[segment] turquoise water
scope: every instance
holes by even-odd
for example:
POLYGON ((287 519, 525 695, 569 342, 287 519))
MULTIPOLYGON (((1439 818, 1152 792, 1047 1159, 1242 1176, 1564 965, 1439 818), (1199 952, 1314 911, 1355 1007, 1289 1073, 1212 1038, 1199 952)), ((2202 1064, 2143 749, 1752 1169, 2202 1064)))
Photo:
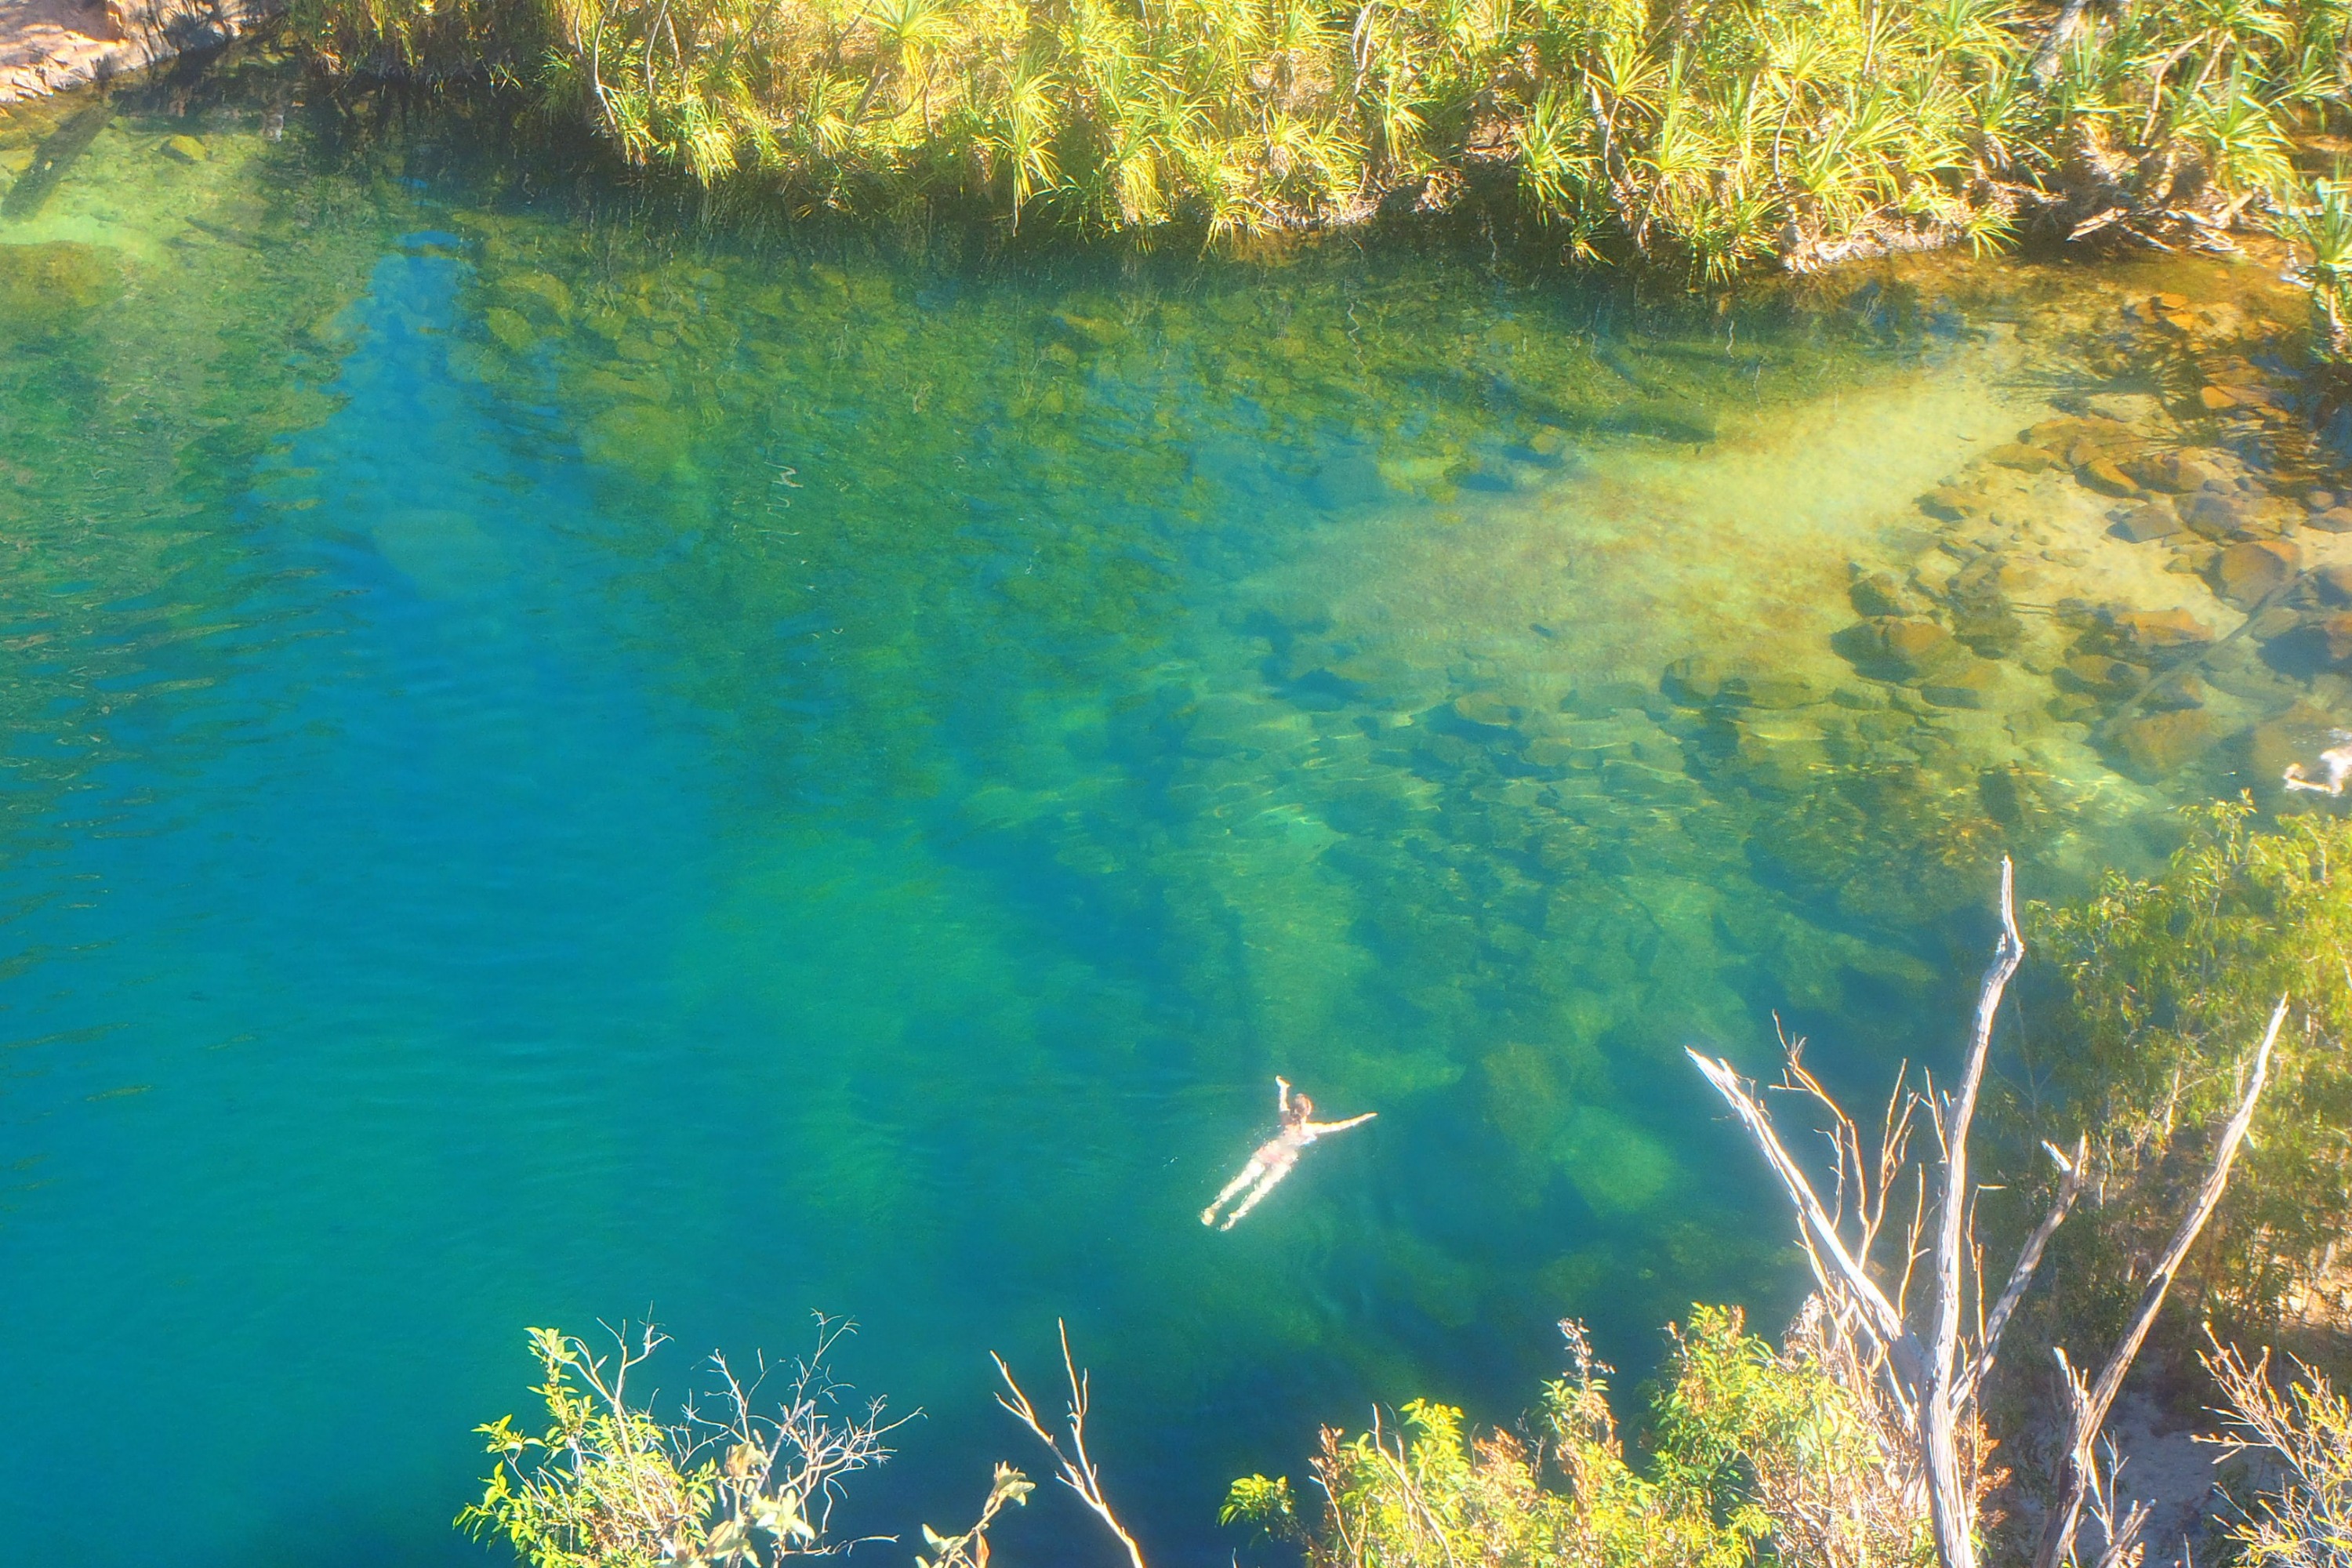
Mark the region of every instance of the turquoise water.
MULTIPOLYGON (((38 208, 0 226, 0 633, 8 784, 0 831, 0 1245, 14 1444, 0 1519, 22 1561, 172 1564, 476 1562, 447 1523, 484 1468, 469 1427, 527 1404, 523 1327, 654 1316, 677 1336, 660 1386, 682 1391, 704 1352, 799 1352, 817 1310, 856 1319, 839 1372, 924 1414, 845 1517, 877 1532, 961 1520, 997 1458, 1036 1459, 987 1398, 991 1348, 1045 1380, 1057 1315, 1096 1373, 1097 1457, 1156 1563, 1224 1561, 1213 1508, 1233 1474, 1300 1472, 1316 1426, 1423 1393, 1507 1418, 1551 1368, 1562 1315, 1635 1373, 1694 1299, 1785 1310, 1797 1288, 1780 1215, 1680 1058, 1687 1043, 1766 1064, 1776 1011, 1842 1075, 1948 1052, 1995 859, 2014 849, 2046 889, 2161 843, 2164 805, 2229 786, 2230 753, 2153 784, 2110 771, 2079 725, 1889 699, 1832 652, 1854 565, 1906 560, 1933 536, 1914 499, 2095 378, 2069 337, 2130 280, 2042 277, 1999 297, 1967 268, 1714 304, 1508 268, 1480 248, 1339 245, 1285 259, 992 258, 949 239, 754 238, 550 198, 458 166, 445 122, 363 136, 319 114, 275 138, 263 100, 129 100, 38 208), (1339 1113, 1379 1110, 1229 1236, 1192 1217, 1264 1130, 1277 1071, 1339 1113), (1720 696, 1722 671, 1796 679, 1803 702, 1720 696)), ((1045 1496, 1001 1537, 1029 1561, 1094 1552, 1085 1520, 1045 1496)))

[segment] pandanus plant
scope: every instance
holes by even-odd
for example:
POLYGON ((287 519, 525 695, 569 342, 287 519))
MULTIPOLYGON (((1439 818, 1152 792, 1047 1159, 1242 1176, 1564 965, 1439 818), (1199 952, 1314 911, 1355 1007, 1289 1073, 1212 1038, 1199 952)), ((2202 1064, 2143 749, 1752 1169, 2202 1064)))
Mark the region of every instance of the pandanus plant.
POLYGON ((1648 5, 1638 0, 296 0, 298 25, 338 58, 368 53, 426 64, 436 49, 482 50, 503 39, 508 68, 597 123, 625 158, 715 184, 752 174, 812 205, 873 205, 955 193, 1087 228, 1141 232, 1184 221, 1220 236, 1311 226, 1366 213, 1380 195, 1433 178, 1452 189, 1478 163, 1511 165, 1526 214, 1579 258, 1635 252, 1718 279, 1767 255, 1801 265, 1879 242, 2000 244, 2023 215, 2050 208, 2067 225, 2209 237, 2270 205, 2288 135, 2344 121, 2352 0, 2188 0, 2179 6, 2105 8, 2067 0, 2053 27, 2000 0, 1750 0, 1739 5, 1648 5))

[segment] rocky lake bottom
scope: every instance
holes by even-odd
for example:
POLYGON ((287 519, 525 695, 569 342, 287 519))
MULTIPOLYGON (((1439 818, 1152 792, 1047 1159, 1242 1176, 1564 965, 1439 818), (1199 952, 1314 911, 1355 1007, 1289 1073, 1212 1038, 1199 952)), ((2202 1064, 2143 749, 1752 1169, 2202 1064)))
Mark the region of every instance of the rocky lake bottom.
MULTIPOLYGON (((811 1309, 856 1317, 844 1374, 927 1415, 851 1508, 861 1529, 954 1522, 1020 1437, 987 1404, 987 1349, 1042 1366, 1059 1315, 1096 1372, 1098 1457, 1157 1563, 1226 1561, 1214 1506, 1233 1474, 1297 1470, 1316 1426, 1421 1394, 1507 1419, 1557 1363, 1556 1319, 1582 1317, 1631 1383, 1694 1300, 1785 1311, 1800 1285, 1762 1173, 1703 1102, 1685 1045, 1769 1066, 1777 1020, 1841 1083, 1951 1058, 2003 853, 2039 899, 2161 859, 2185 805, 2251 793, 2264 810, 2335 808, 2279 784, 2352 726, 2352 481, 2298 401, 2302 298, 2251 259, 1907 260, 1707 300, 1632 279, 1532 269, 1436 236, 1338 242, 1264 259, 985 248, 956 236, 700 225, 555 170, 472 160, 459 108, 370 117, 264 70, 0 116, 0 1268, 13 1287, 10 1384, 38 1448, 0 1480, 0 1521, 28 1552, 91 1563, 477 1562, 446 1524, 483 1468, 467 1430, 525 1402, 524 1325, 655 1315, 678 1335, 666 1391, 709 1349, 799 1351, 811 1309), (1229 1236, 1192 1217, 1263 1130, 1277 1071, 1338 1114, 1380 1110, 1229 1236), (58 1504, 119 1463, 126 1420, 175 1458, 142 1481, 169 1532, 108 1535, 58 1504)), ((1058 1556, 1085 1521, 1041 1506, 1005 1549, 1058 1556)))

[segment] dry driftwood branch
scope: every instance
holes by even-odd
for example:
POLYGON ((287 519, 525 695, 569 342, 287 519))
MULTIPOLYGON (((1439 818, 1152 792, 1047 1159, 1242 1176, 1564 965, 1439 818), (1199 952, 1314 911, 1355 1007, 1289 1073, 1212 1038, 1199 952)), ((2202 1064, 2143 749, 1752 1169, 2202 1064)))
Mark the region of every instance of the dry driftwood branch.
POLYGON ((1743 1085, 1727 1059, 1706 1058, 1692 1049, 1686 1052, 1704 1077, 1718 1090, 1754 1138, 1798 1209, 1804 1227, 1803 1240, 1823 1289, 1859 1309, 1874 1336, 1890 1350, 1910 1339, 1897 1310, 1868 1275, 1862 1261, 1848 1250, 1828 1212, 1779 1137, 1764 1107, 1743 1085))
MULTIPOLYGON (((2087 1141, 2068 1153, 2046 1144, 2060 1179, 2052 1206, 2023 1245, 1990 1315, 1982 1317, 1971 1345, 1964 1342, 1964 1321, 1971 1304, 1980 1312, 1984 1282, 1973 1235, 1975 1192, 1969 1167, 1970 1133, 1987 1068, 1994 1023, 2024 951, 2014 916, 2014 868, 2003 859, 1999 899, 2000 937, 1983 979, 1959 1083, 1935 1122, 1940 1146, 1935 1233, 1923 1243, 1925 1190, 1893 1298, 1872 1277, 1872 1247, 1901 1157, 1896 1143, 1882 1145, 1875 1206, 1853 1124, 1790 1053, 1789 1079, 1827 1105, 1834 1120, 1841 1197, 1850 1167, 1862 1192, 1858 1244, 1849 1246, 1834 1217, 1783 1144, 1762 1104, 1725 1060, 1692 1058, 1748 1130, 1791 1198, 1829 1316, 1870 1340, 1866 1357, 1882 1393, 1907 1423, 1897 1440, 1912 1450, 1894 1458, 1916 1469, 1942 1568, 1974 1568, 1977 1496, 1961 1462, 1961 1436, 1974 1428, 1976 1395, 2053 1235, 2074 1206, 2086 1178, 2087 1141), (1924 1253, 1934 1287, 1926 1342, 1909 1323, 1908 1285, 1913 1260, 1924 1253)), ((1910 1124, 1900 1088, 1887 1115, 1890 1135, 1910 1124)), ((2083 1441, 2096 1438, 2095 1422, 2083 1441)))
POLYGON ((1999 908, 2001 929, 1992 963, 1983 977, 1970 1045, 1958 1094, 1952 1098, 1942 1131, 1943 1158, 1938 1221, 1934 1246, 1934 1324, 1927 1385, 1918 1403, 1922 1447, 1927 1464, 1931 1521, 1944 1568, 1969 1568, 1974 1560, 1975 1502, 1960 1480, 1956 1430, 1960 1412, 1954 1384, 1962 1311, 1962 1262, 1969 1245, 1969 1141, 2000 1001, 2025 950, 2013 916, 2013 867, 2006 856, 2001 862, 1999 908))
POLYGON ((2046 1142, 2042 1145, 2061 1173, 2060 1187, 2051 1207, 2021 1249, 2008 1282, 1979 1336, 1980 1342, 1976 1355, 1955 1386, 1958 1398, 1969 1398, 1991 1367, 2001 1335, 2031 1282, 2048 1243, 2069 1213, 2084 1183, 2088 1151, 2086 1135, 2079 1138, 2071 1157, 2046 1142))
POLYGON ((2086 1500, 2099 1485, 2095 1447, 2107 1414, 2159 1310, 2179 1268, 2220 1201, 2266 1080, 2273 1049, 2287 1011, 2287 998, 2280 998, 2253 1060, 2239 1106, 2220 1135, 2212 1164, 2196 1199, 2149 1275, 2131 1321, 2095 1382, 2085 1384, 2059 1350, 2056 1355, 2068 1388, 2073 1440, 2062 1464, 2060 1497, 2051 1510, 2034 1568, 2053 1568, 2070 1561, 2086 1500))
MULTIPOLYGON (((2100 1526, 2105 1543, 2095 1568, 2138 1568, 2147 1554, 2141 1538, 2152 1511, 2149 1505, 2135 1499, 2119 1520, 2116 1514, 2114 1487, 2124 1463, 2110 1438, 2102 1442, 2107 1455, 2104 1484, 2093 1487, 2088 1500, 2088 1509, 2100 1526)), ((2071 1394, 2082 1393, 2080 1381, 2067 1369, 2071 1394)))
POLYGON ((1087 1450, 1085 1429, 1089 1400, 1089 1376, 1076 1369, 1068 1342, 1066 1321, 1057 1320, 1069 1392, 1066 1414, 1068 1451, 1043 1424, 1034 1407, 1002 1357, 992 1352, 990 1355, 1012 1397, 1000 1394, 997 1402, 1024 1424, 1044 1444, 1058 1464, 1059 1477, 1110 1530, 1125 1549, 1132 1568, 1147 1568, 1137 1542, 1115 1515, 1102 1490, 1097 1469, 1087 1450))

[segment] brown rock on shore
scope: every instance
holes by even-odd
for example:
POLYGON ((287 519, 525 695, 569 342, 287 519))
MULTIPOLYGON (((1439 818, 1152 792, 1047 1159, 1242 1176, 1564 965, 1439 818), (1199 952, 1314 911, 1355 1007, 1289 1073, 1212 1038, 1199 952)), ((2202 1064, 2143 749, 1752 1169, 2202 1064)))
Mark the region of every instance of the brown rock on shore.
POLYGON ((0 105, 105 81, 147 68, 186 50, 208 48, 229 41, 285 10, 282 0, 0 0, 0 105))

